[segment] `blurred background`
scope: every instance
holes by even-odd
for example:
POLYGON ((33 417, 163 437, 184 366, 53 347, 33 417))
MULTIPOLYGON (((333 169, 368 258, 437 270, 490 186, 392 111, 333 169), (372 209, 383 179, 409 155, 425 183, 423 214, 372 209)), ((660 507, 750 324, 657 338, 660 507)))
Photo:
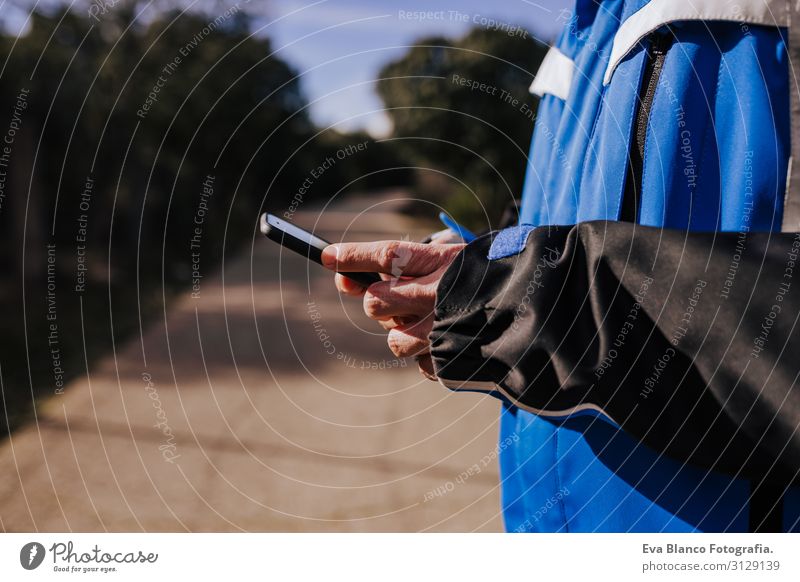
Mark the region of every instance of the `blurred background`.
POLYGON ((104 0, 63 2, 0 0, 0 393, 0 528, 6 531, 55 530, 166 531, 356 531, 499 530, 497 402, 484 396, 453 394, 417 375, 414 363, 393 359, 380 332, 361 313, 359 304, 339 299, 326 272, 283 252, 256 232, 259 213, 271 210, 331 240, 418 239, 439 228, 434 218, 442 209, 477 231, 489 229, 520 193, 537 102, 527 90, 550 41, 571 17, 568 0, 369 2, 365 0, 187 2, 104 0))

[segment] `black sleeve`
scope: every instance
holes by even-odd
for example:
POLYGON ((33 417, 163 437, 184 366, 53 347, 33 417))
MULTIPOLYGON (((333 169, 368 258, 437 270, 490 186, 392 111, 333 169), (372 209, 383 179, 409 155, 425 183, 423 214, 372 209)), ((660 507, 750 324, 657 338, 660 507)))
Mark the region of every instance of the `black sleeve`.
POLYGON ((800 310, 800 281, 793 278, 799 272, 800 234, 757 233, 695 233, 644 227, 623 222, 592 222, 571 226, 532 229, 521 253, 489 261, 488 255, 494 235, 487 235, 466 247, 444 276, 439 289, 430 347, 438 377, 447 387, 498 390, 518 405, 539 414, 557 416, 585 408, 600 409, 624 429, 656 451, 701 467, 752 479, 770 474, 797 483, 800 469, 800 392, 795 386, 800 370, 800 343, 797 329, 800 310))

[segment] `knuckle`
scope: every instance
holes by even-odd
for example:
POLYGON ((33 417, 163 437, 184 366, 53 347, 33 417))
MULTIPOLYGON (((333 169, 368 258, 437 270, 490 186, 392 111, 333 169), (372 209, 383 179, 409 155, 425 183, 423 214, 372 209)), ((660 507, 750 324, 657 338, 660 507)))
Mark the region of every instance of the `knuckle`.
POLYGON ((382 313, 385 305, 384 301, 369 291, 364 296, 363 306, 365 312, 370 318, 374 318, 382 313))
POLYGON ((389 241, 380 249, 378 260, 381 269, 390 273, 400 248, 399 241, 389 241))

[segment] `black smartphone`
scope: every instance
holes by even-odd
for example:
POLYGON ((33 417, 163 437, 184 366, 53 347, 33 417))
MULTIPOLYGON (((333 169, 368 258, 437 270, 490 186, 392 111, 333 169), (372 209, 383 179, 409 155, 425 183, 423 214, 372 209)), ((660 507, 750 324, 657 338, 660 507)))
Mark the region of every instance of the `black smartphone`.
MULTIPOLYGON (((322 250, 331 244, 325 240, 293 224, 268 213, 264 213, 260 219, 260 230, 268 238, 320 265, 322 264, 321 257, 322 250)), ((373 283, 381 281, 381 277, 377 273, 361 272, 347 272, 342 274, 360 285, 367 287, 373 283)))

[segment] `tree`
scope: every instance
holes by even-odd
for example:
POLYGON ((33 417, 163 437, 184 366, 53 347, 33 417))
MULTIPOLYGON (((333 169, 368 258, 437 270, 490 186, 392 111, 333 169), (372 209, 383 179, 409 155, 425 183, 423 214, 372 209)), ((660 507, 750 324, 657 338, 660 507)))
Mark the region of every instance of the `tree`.
MULTIPOLYGON (((144 22, 136 22, 137 0, 112 4, 100 18, 64 6, 33 14, 29 33, 18 39, 0 35, 0 120, 5 133, 23 89, 28 91, 9 165, 0 206, 0 265, 5 275, 0 282, 0 319, 4 325, 0 345, 4 414, 0 414, 0 434, 19 423, 31 409, 35 395, 53 393, 53 359, 49 336, 47 291, 52 276, 60 331, 59 362, 65 371, 62 382, 85 370, 85 365, 121 341, 164 307, 163 300, 192 285, 195 253, 201 253, 202 276, 210 275, 224 254, 235 253, 256 234, 257 219, 261 210, 283 211, 312 169, 343 146, 370 138, 318 131, 310 120, 295 70, 273 54, 269 37, 251 36, 249 15, 229 5, 207 14, 165 11, 144 22), (52 274, 47 261, 48 244, 55 249, 52 274), (85 268, 80 292, 78 262, 85 268)), ((335 166, 306 195, 305 203, 327 198, 349 184, 375 186, 375 181, 357 179, 373 170, 394 165, 388 145, 377 145, 335 166)))
MULTIPOLYGON (((476 28, 459 40, 436 37, 421 40, 400 59, 381 69, 378 92, 394 125, 394 136, 403 147, 403 152, 418 165, 453 176, 446 181, 449 192, 442 204, 459 218, 477 228, 486 228, 486 220, 496 220, 510 201, 519 197, 526 165, 526 157, 533 126, 534 114, 538 101, 527 89, 546 52, 546 47, 525 33, 511 34, 497 30, 476 28)), ((422 170, 420 183, 425 183, 424 174, 431 173, 422 170)))

